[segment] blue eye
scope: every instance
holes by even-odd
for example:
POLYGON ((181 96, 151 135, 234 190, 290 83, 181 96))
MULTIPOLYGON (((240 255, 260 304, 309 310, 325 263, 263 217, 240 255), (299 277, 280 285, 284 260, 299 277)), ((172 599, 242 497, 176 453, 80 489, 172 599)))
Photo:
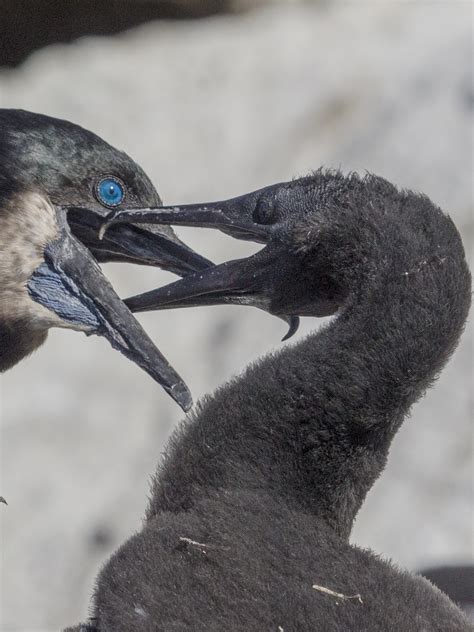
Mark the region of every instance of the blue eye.
POLYGON ((96 186, 96 195, 99 202, 105 206, 113 208, 121 204, 125 196, 125 185, 115 177, 105 177, 98 182, 96 186))

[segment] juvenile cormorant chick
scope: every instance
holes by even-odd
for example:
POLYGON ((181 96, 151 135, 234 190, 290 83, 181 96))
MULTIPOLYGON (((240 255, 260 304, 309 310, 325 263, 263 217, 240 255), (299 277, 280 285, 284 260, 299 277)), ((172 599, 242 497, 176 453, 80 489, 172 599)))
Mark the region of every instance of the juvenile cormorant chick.
POLYGON ((429 583, 348 542, 353 523, 367 493, 384 468, 391 442, 410 408, 436 378, 457 345, 470 305, 471 283, 461 240, 453 222, 424 196, 400 190, 381 178, 319 171, 309 177, 277 185, 226 202, 115 215, 115 221, 150 221, 213 226, 240 237, 254 237, 267 245, 250 258, 225 263, 128 302, 132 308, 140 310, 224 301, 257 305, 275 314, 314 315, 339 314, 328 326, 299 342, 263 359, 203 401, 174 434, 155 478, 145 526, 115 553, 100 574, 95 590, 93 628, 103 632, 170 632, 174 630, 200 632, 382 632, 458 632, 472 629, 463 614, 446 596, 429 583))

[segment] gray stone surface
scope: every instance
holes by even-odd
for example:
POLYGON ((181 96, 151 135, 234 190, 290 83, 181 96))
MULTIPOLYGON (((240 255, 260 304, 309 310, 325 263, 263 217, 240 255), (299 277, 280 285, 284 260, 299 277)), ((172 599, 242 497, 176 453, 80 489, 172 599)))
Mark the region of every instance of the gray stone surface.
MULTIPOLYGON (((317 6, 275 6, 239 16, 218 17, 191 23, 153 23, 111 39, 87 39, 42 50, 16 71, 0 71, 0 105, 30 109, 77 121, 128 152, 146 168, 166 202, 218 199, 304 173, 323 164, 348 169, 371 170, 399 184, 423 191, 452 214, 470 249, 472 245, 472 40, 470 3, 381 3, 317 6)), ((0 489, 10 504, 1 507, 1 632, 49 632, 84 619, 96 572, 111 550, 140 526, 151 474, 170 431, 180 418, 179 410, 149 378, 99 339, 88 339, 74 332, 54 331, 43 349, 1 378, 2 474, 0 489)), ((468 329, 456 355, 431 392, 417 406, 395 440, 386 472, 371 492, 359 516, 352 540, 411 568, 443 561, 466 560, 471 553, 472 460, 472 334, 468 329)), ((220 307, 147 315, 140 318, 155 341, 187 380, 195 397, 211 390, 277 344, 285 329, 280 322, 254 310, 220 307)), ((249 253, 256 247, 203 231, 181 230, 180 235, 216 261, 249 253)), ((170 275, 155 270, 109 265, 105 270, 122 296, 163 283, 170 275)), ((301 335, 319 325, 314 321, 305 321, 301 335)))

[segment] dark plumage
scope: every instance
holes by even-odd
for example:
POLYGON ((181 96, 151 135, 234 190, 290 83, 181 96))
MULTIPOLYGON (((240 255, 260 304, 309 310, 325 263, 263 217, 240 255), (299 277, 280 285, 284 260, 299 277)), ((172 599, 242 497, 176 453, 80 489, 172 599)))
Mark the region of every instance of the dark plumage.
POLYGON ((125 261, 159 266, 180 274, 204 268, 210 263, 180 242, 170 228, 123 226, 99 240, 98 230, 111 207, 133 208, 161 204, 158 194, 143 170, 130 158, 87 130, 68 122, 19 110, 0 110, 0 372, 9 369, 44 342, 49 327, 66 327, 106 336, 113 346, 135 361, 159 382, 186 410, 191 404, 190 396, 184 384, 162 356, 102 275, 96 261, 125 261))
MULTIPOLYGON (((144 527, 113 555, 97 579, 91 628, 101 632, 244 631, 304 632, 463 631, 472 629, 460 610, 443 594, 424 579, 402 571, 373 553, 348 544, 351 527, 366 495, 384 468, 391 442, 411 406, 433 382, 456 347, 470 306, 471 283, 461 240, 451 220, 424 196, 399 190, 381 178, 320 171, 311 176, 218 204, 155 211, 155 221, 216 226, 239 236, 257 234, 266 247, 251 258, 220 266, 129 302, 135 309, 221 302, 247 302, 281 315, 340 313, 326 328, 257 362, 243 374, 204 399, 173 436, 156 475, 144 527)), ((142 220, 152 221, 153 213, 142 213, 142 220)))
POLYGON ((74 233, 94 254, 97 260, 102 262, 117 261, 156 265, 181 275, 205 267, 210 263, 182 243, 168 226, 139 228, 129 227, 123 232, 117 232, 103 240, 98 240, 97 233, 103 218, 111 210, 98 200, 95 187, 101 177, 110 175, 119 179, 125 186, 125 197, 121 206, 125 208, 137 208, 161 204, 160 196, 142 168, 124 152, 115 148, 90 131, 70 122, 21 110, 0 109, 0 200, 15 193, 34 190, 45 193, 54 205, 80 208, 70 210, 68 220, 74 233))
POLYGON ((467 615, 474 624, 474 565, 445 565, 429 568, 419 571, 420 574, 448 595, 452 601, 458 605, 467 615))

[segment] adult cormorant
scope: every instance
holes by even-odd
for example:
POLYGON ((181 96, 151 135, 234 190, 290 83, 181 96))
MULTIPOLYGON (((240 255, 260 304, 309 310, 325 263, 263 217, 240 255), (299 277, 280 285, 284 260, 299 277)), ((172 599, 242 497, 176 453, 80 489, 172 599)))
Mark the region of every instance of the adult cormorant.
POLYGON ((97 232, 106 214, 113 208, 130 208, 161 204, 157 191, 141 168, 123 152, 117 150, 92 133, 69 122, 23 111, 0 109, 0 370, 6 370, 37 348, 45 340, 49 327, 58 326, 104 335, 112 345, 141 366, 168 391, 185 410, 191 406, 191 399, 186 386, 156 348, 102 274, 96 261, 123 261, 156 265, 179 274, 205 268, 210 263, 180 242, 170 228, 143 228, 127 225, 99 240, 97 232), (65 208, 74 206, 88 207, 79 210, 65 208))
POLYGON ((309 632, 466 631, 472 628, 456 605, 427 581, 349 543, 350 529, 367 493, 384 468, 391 442, 410 408, 440 372, 459 340, 470 305, 471 283, 461 240, 453 222, 425 196, 400 190, 381 178, 319 171, 312 175, 220 203, 114 213, 111 222, 143 221, 217 227, 232 235, 266 243, 258 254, 192 274, 178 282, 127 301, 134 310, 231 302, 255 305, 274 314, 320 316, 338 313, 328 326, 296 344, 264 358, 202 402, 174 434, 156 476, 144 527, 114 554, 97 579, 91 628, 101 632, 240 631, 309 632))

